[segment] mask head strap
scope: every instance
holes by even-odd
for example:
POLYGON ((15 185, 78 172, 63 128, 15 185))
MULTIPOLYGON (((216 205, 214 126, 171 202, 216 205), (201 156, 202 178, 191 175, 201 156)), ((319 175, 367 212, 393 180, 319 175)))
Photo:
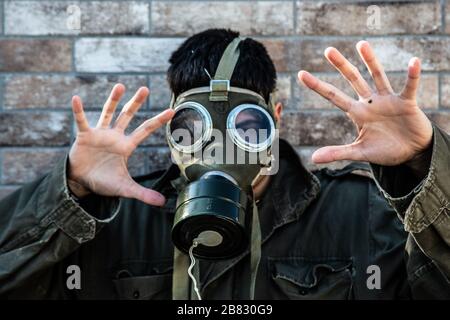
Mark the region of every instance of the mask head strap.
POLYGON ((223 54, 221 58, 214 77, 210 82, 210 94, 209 101, 228 101, 228 92, 230 88, 230 80, 234 71, 236 65, 240 54, 238 47, 243 38, 237 37, 228 45, 223 54))

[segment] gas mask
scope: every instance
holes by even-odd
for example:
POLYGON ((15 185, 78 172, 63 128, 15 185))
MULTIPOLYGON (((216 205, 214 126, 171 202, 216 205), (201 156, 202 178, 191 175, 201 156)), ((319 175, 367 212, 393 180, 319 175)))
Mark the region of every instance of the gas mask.
POLYGON ((166 127, 167 138, 173 161, 180 167, 181 178, 184 182, 179 191, 172 234, 173 243, 181 252, 188 253, 194 242, 196 247, 193 253, 197 258, 208 259, 225 259, 234 257, 240 254, 248 247, 251 221, 251 206, 255 206, 252 191, 252 184, 263 174, 270 174, 273 164, 272 148, 277 137, 273 101, 266 102, 262 96, 253 91, 232 86, 230 80, 239 56, 238 46, 241 39, 237 37, 229 44, 221 58, 216 72, 208 87, 195 88, 182 93, 176 99, 172 98, 170 107, 176 112, 166 127))

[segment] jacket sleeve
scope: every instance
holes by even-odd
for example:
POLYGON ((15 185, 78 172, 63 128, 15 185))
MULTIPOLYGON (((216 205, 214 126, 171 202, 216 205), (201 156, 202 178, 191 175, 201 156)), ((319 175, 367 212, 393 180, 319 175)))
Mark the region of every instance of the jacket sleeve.
MULTIPOLYGON (((397 212, 406 229, 415 242, 408 241, 407 254, 411 257, 417 256, 414 248, 421 251, 442 274, 444 279, 450 284, 450 137, 441 129, 433 124, 433 139, 431 160, 426 176, 420 182, 406 166, 399 166, 391 167, 371 165, 376 183, 387 200, 397 212)), ((424 265, 419 269, 415 270, 415 276, 419 275, 432 267, 424 265)))
POLYGON ((70 194, 67 185, 66 174, 67 156, 56 165, 52 171, 40 179, 26 185, 0 202, 0 295, 22 285, 37 273, 50 272, 53 266, 77 249, 81 244, 94 238, 103 225, 112 220, 119 211, 120 203, 117 198, 94 196, 83 205, 77 202, 70 194), (89 207, 89 213, 82 207, 89 207))

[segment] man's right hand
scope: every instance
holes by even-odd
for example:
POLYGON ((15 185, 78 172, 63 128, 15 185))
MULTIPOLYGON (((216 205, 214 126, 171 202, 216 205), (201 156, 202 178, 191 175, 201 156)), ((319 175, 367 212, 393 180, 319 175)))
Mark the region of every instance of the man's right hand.
POLYGON ((141 142, 147 138, 150 134, 170 120, 174 113, 171 109, 166 110, 154 117, 145 121, 129 135, 125 135, 125 130, 133 117, 149 94, 148 88, 142 86, 134 96, 123 108, 113 125, 111 123, 116 108, 125 91, 125 87, 121 84, 116 84, 103 108, 100 118, 95 128, 90 127, 87 121, 80 98, 76 95, 72 99, 72 108, 78 130, 75 142, 71 148, 69 156, 68 183, 70 190, 78 197, 82 197, 90 193, 106 196, 116 196, 136 199, 151 205, 162 206, 165 202, 164 196, 156 191, 141 186, 132 179, 127 168, 127 160, 141 142))

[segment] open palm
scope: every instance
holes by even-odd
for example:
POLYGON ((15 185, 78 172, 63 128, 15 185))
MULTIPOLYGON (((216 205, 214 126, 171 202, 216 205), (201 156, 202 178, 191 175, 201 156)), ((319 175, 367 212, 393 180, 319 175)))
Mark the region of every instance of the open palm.
POLYGON ((412 58, 409 63, 408 76, 405 86, 400 94, 394 93, 383 69, 368 42, 362 41, 357 44, 357 49, 361 57, 371 74, 375 84, 376 90, 372 89, 363 78, 356 67, 351 64, 336 48, 327 48, 325 55, 328 60, 343 76, 351 85, 359 96, 358 100, 353 99, 332 85, 318 79, 309 73, 303 70, 299 72, 299 80, 307 87, 315 91, 344 111, 355 124, 359 135, 354 142, 347 145, 322 147, 313 154, 313 161, 317 163, 325 163, 340 160, 366 161, 382 165, 397 165, 412 159, 422 153, 430 145, 432 138, 432 127, 430 122, 417 104, 416 95, 420 74, 420 62, 418 58, 412 58))
POLYGON ((101 115, 95 128, 89 127, 82 105, 81 99, 76 96, 72 99, 72 106, 78 130, 77 136, 69 155, 69 172, 68 177, 69 185, 76 194, 81 195, 90 192, 106 196, 118 196, 137 199, 152 205, 163 205, 165 201, 164 197, 157 192, 139 185, 131 177, 127 168, 127 161, 138 145, 154 131, 168 121, 173 115, 173 110, 167 110, 143 123, 129 135, 125 135, 125 130, 133 117, 147 97, 149 93, 148 89, 144 87, 140 88, 132 99, 125 105, 114 124, 110 126, 117 105, 125 90, 124 85, 118 84, 113 89, 110 96, 105 104, 101 115))

